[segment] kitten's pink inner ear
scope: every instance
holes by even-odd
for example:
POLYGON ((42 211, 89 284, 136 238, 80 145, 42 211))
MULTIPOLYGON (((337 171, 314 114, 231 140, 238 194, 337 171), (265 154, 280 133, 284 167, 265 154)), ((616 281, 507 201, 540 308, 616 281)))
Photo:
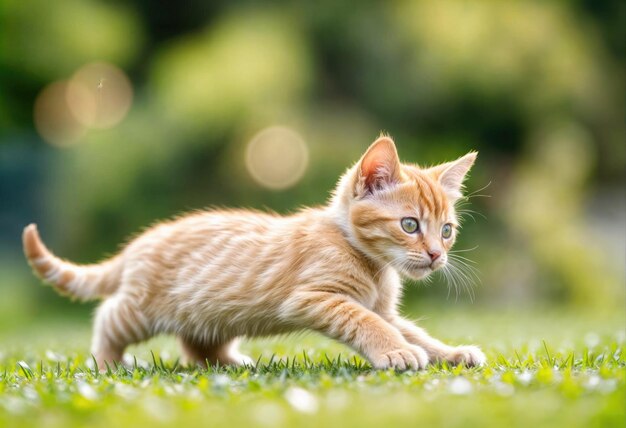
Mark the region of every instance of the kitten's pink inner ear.
POLYGON ((364 177, 366 185, 372 190, 378 187, 379 182, 389 185, 398 182, 400 177, 400 163, 394 142, 388 137, 381 137, 372 144, 362 159, 360 167, 362 177, 364 177))

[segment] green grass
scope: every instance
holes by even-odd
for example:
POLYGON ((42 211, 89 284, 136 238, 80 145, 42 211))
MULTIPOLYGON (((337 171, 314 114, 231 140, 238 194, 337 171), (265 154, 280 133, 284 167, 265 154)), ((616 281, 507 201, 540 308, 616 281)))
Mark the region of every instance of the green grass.
POLYGON ((489 359, 488 366, 478 369, 437 365, 423 372, 372 371, 369 365, 344 346, 312 334, 245 342, 243 349, 259 361, 254 367, 198 369, 178 366, 176 345, 170 338, 159 338, 129 350, 130 364, 101 375, 91 368, 88 353, 89 329, 84 321, 38 323, 0 332, 0 426, 49 427, 226 426, 371 427, 376 426, 585 427, 625 426, 626 373, 624 316, 555 311, 511 312, 480 309, 461 309, 453 306, 451 310, 421 310, 429 317, 421 323, 435 335, 455 343, 470 342, 481 344, 489 359))

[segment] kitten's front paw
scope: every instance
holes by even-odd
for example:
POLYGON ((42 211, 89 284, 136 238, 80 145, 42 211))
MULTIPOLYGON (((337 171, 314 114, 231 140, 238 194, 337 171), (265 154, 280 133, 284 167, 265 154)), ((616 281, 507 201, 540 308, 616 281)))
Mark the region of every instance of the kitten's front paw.
POLYGON ((426 368, 429 362, 428 354, 421 347, 412 345, 408 345, 408 346, 383 353, 371 360, 372 366, 376 369, 385 369, 392 368, 398 370, 405 370, 410 369, 417 370, 426 368))
POLYGON ((471 345, 454 347, 451 352, 447 355, 445 359, 455 365, 463 364, 468 367, 478 367, 484 365, 486 361, 486 358, 484 354, 478 347, 471 345))

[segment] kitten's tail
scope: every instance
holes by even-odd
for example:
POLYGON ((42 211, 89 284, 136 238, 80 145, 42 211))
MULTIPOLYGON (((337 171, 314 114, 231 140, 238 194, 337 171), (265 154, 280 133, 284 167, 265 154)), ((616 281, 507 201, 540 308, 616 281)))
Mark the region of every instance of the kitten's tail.
POLYGON ((23 247, 26 258, 36 274, 42 279, 51 284, 60 294, 67 295, 74 299, 85 301, 102 298, 111 294, 118 288, 122 271, 121 257, 115 257, 100 264, 94 265, 78 265, 62 260, 51 253, 46 247, 41 240, 35 224, 30 224, 23 230, 23 247))

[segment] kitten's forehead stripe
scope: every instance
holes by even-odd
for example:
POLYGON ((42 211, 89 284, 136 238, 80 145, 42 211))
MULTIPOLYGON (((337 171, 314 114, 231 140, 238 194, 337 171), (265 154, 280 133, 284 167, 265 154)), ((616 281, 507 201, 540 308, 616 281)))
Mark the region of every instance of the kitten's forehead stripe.
POLYGON ((418 197, 421 203, 423 203, 428 212, 434 212, 435 208, 431 198, 427 197, 428 192, 427 185, 424 180, 422 180, 420 176, 416 176, 414 180, 417 185, 418 190, 419 194, 418 197))
POLYGON ((437 208, 437 216, 440 217, 443 213, 445 209, 444 205, 444 201, 442 195, 442 190, 435 188, 435 184, 432 179, 428 178, 427 182, 434 198, 434 204, 437 208))
POLYGON ((431 178, 418 171, 412 171, 411 175, 414 183, 415 183, 418 195, 417 196, 418 200, 423 211, 422 215, 426 216, 428 212, 438 218, 442 216, 447 210, 446 202, 443 197, 441 189, 438 189, 436 185, 431 178))

